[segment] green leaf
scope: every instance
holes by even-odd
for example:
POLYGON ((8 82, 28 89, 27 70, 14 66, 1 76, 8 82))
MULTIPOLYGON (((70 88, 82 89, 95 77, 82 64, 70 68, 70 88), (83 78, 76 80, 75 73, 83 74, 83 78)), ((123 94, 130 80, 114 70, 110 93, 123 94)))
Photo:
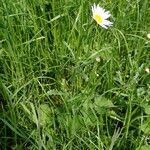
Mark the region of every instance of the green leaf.
POLYGON ((42 126, 51 125, 52 123, 51 115, 51 111, 50 107, 46 104, 41 104, 39 107, 38 111, 38 115, 39 117, 40 123, 42 126))
POLYGON ((150 150, 150 145, 144 145, 142 146, 137 148, 136 150, 150 150))
POLYGON ((146 134, 150 134, 150 120, 149 119, 143 123, 140 127, 141 130, 146 134))
POLYGON ((115 107, 115 106, 112 102, 111 100, 110 102, 110 100, 106 98, 101 96, 97 96, 95 99, 94 103, 95 107, 102 107, 106 108, 115 107))
POLYGON ((144 107, 145 111, 146 114, 150 115, 150 105, 148 105, 144 107))
POLYGON ((55 90, 49 90, 48 92, 47 90, 47 95, 51 96, 52 95, 63 95, 63 93, 59 91, 55 90))
POLYGON ((108 99, 102 96, 99 96, 95 97, 94 101, 93 106, 98 113, 101 114, 105 114, 109 111, 106 109, 110 108, 115 107, 111 100, 108 99))

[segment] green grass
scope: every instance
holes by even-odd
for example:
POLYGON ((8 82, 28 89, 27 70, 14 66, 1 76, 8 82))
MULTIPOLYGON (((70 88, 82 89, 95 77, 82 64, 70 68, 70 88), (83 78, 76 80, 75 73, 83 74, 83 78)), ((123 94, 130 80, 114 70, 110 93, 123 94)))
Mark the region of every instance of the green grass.
POLYGON ((89 0, 38 0, 2 0, 0 7, 0 111, 0 148, 4 150, 8 149, 23 150, 21 149, 37 150, 102 150, 146 150, 150 149, 150 144, 149 140, 150 134, 150 74, 145 71, 146 67, 150 68, 150 40, 146 37, 150 30, 150 0, 136 0, 130 1, 124 0, 87 1, 89 0), (110 20, 114 23, 113 26, 106 30, 102 28, 92 19, 91 8, 94 2, 98 4, 111 12, 110 20))

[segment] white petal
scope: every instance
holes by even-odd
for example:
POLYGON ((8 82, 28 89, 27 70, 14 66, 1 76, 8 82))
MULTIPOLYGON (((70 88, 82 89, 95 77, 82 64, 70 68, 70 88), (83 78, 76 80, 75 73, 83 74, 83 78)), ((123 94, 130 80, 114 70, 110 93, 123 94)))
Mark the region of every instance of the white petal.
POLYGON ((101 8, 99 8, 101 7, 97 8, 97 11, 96 9, 97 13, 101 13, 99 14, 103 13, 104 15, 105 11, 101 8))
POLYGON ((92 5, 92 13, 94 13, 94 7, 92 5))
POLYGON ((94 2, 94 10, 98 9, 97 8, 96 4, 94 2))
POLYGON ((106 29, 109 28, 103 24, 98 24, 101 26, 106 29))
POLYGON ((111 26, 113 23, 107 20, 104 20, 103 23, 104 24, 108 26, 111 26))
POLYGON ((104 19, 106 19, 110 17, 112 15, 110 14, 106 14, 105 12, 104 17, 104 19))

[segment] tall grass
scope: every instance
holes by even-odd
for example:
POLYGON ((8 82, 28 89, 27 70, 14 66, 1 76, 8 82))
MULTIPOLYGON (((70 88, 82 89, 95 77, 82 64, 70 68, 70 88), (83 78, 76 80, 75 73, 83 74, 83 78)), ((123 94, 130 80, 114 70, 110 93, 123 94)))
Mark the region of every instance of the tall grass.
POLYGON ((150 52, 150 41, 146 36, 150 31, 150 24, 149 20, 150 14, 150 0, 140 0, 126 1, 118 0, 114 1, 108 0, 103 1, 73 0, 25 0, 6 0, 2 0, 0 7, 1 18, 0 21, 0 120, 0 149, 36 149, 43 150, 56 149, 65 150, 70 149, 79 150, 83 149, 98 150, 124 150, 128 149, 133 150, 140 150, 150 149, 149 137, 150 133, 150 74, 144 70, 150 67, 150 52), (106 31, 93 21, 91 11, 91 6, 95 2, 111 12, 111 21, 115 24, 106 31))

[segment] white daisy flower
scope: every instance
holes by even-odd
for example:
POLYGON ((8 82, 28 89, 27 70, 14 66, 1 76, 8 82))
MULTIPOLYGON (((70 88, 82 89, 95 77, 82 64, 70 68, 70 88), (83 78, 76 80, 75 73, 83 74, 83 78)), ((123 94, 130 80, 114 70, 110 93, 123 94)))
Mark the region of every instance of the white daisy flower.
POLYGON ((92 7, 93 19, 101 26, 106 29, 110 26, 112 26, 113 23, 107 20, 111 15, 109 11, 105 11, 105 9, 104 9, 98 5, 96 6, 95 2, 94 5, 92 7))

